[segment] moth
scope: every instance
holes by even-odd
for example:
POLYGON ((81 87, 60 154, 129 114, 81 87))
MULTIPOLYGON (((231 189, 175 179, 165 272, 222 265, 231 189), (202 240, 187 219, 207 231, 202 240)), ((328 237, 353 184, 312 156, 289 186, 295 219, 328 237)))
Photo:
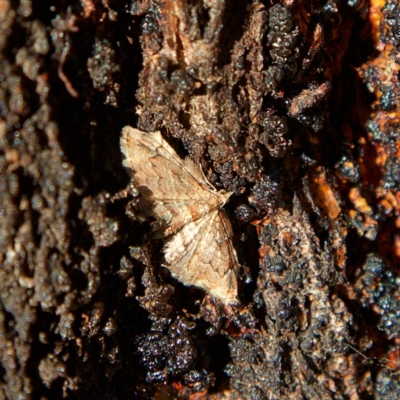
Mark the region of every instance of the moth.
POLYGON ((212 296, 227 304, 237 303, 237 277, 239 265, 236 252, 232 244, 232 229, 230 221, 222 208, 232 194, 223 190, 218 191, 208 182, 200 169, 188 158, 182 160, 159 132, 146 132, 127 126, 122 131, 120 142, 122 152, 125 157, 123 163, 131 177, 141 196, 140 204, 141 210, 146 216, 154 216, 158 221, 160 226, 155 233, 155 237, 164 238, 165 242, 163 249, 166 264, 174 277, 185 285, 193 285, 203 289, 212 296))

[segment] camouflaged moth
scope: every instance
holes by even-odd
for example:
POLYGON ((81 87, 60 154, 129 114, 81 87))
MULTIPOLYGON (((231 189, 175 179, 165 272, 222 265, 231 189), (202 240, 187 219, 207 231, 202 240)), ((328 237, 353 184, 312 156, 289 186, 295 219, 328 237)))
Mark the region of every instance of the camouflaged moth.
POLYGON ((181 160, 174 150, 163 138, 160 132, 144 132, 126 125, 123 129, 121 139, 121 150, 125 157, 123 164, 128 170, 142 197, 142 210, 145 214, 154 216, 160 223, 161 227, 156 232, 156 236, 165 238, 164 252, 166 263, 173 276, 186 285, 193 285, 199 287, 226 304, 237 303, 237 282, 238 264, 237 255, 232 243, 232 232, 231 223, 222 208, 232 193, 215 190, 208 182, 201 171, 190 158, 181 160))

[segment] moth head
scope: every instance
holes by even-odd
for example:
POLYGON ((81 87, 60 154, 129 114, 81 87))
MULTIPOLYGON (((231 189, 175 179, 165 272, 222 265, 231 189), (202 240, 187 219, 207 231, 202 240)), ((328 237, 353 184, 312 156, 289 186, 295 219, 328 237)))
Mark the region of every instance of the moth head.
POLYGON ((221 207, 225 205, 228 201, 230 197, 232 194, 232 192, 229 192, 225 190, 221 190, 217 192, 220 196, 222 200, 223 203, 221 207))

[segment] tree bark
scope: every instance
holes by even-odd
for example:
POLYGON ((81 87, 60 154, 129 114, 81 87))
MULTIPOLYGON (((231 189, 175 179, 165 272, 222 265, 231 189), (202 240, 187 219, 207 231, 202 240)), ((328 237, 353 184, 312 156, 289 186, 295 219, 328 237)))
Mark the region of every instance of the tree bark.
POLYGON ((399 375, 400 157, 400 57, 400 7, 396 0, 334 2, 287 0, 280 2, 204 0, 92 1, 0 1, 0 399, 61 398, 135 399, 192 398, 272 399, 279 398, 368 398, 391 399, 400 397, 399 375), (225 306, 198 288, 185 286, 173 278, 165 266, 161 240, 151 236, 154 223, 139 207, 140 196, 123 168, 119 142, 121 130, 127 124, 149 132, 158 130, 182 158, 191 157, 214 188, 234 193, 224 208, 233 225, 233 241, 240 265, 238 282, 240 305, 225 306))

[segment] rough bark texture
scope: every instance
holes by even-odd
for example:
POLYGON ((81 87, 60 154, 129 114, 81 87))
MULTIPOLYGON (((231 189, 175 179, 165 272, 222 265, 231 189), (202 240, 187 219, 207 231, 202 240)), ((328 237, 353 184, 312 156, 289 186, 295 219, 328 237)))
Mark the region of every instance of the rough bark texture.
POLYGON ((103 399, 231 398, 252 399, 304 398, 315 399, 399 398, 400 262, 400 4, 396 1, 269 1, 175 0, 134 2, 105 0, 56 1, 0 0, 0 399, 60 398, 103 399), (130 181, 122 166, 119 139, 122 127, 127 124, 149 131, 159 130, 182 157, 190 156, 202 169, 215 188, 235 192, 225 208, 233 224, 234 242, 240 260, 240 306, 228 307, 213 301, 203 291, 178 284, 163 266, 162 241, 152 238, 150 221, 139 212, 137 191, 131 187, 127 198, 122 192, 130 181))

